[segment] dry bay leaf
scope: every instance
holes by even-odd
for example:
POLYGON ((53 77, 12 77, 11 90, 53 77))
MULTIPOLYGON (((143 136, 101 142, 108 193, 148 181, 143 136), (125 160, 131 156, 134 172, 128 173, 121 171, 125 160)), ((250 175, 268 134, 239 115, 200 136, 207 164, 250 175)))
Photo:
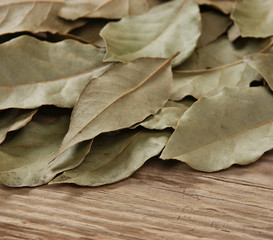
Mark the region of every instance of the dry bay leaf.
POLYGON ((139 123, 132 127, 130 128, 135 128, 139 126, 141 126, 147 129, 154 130, 162 130, 167 128, 171 128, 175 129, 176 126, 178 121, 187 109, 191 106, 194 101, 192 100, 184 100, 180 102, 174 102, 168 101, 165 105, 159 112, 154 115, 150 116, 143 121, 143 122, 139 123))
POLYGON ((167 142, 171 132, 165 131, 153 131, 143 130, 141 131, 128 131, 109 136, 110 135, 101 135, 94 139, 91 152, 87 155, 82 163, 76 168, 65 172, 53 180, 51 183, 72 183, 84 186, 98 186, 113 183, 124 179, 130 176, 138 169, 149 159, 159 154, 167 142))
POLYGON ((193 168, 202 171, 212 172, 227 168, 233 164, 239 164, 244 165, 256 161, 264 152, 273 148, 273 96, 270 91, 263 87, 256 87, 254 88, 227 88, 215 96, 202 98, 191 107, 182 117, 161 156, 162 159, 176 159, 185 162, 193 168))
POLYGON ((102 59, 104 54, 104 50, 91 45, 83 44, 73 40, 67 40, 56 43, 50 43, 38 40, 28 36, 22 36, 0 45, 0 109, 15 108, 34 108, 43 105, 55 105, 61 107, 73 107, 82 89, 91 78, 97 77, 108 68, 111 64, 102 63, 102 59))
POLYGON ((139 57, 161 57, 166 58, 171 56, 178 51, 182 52, 173 60, 173 66, 178 65, 191 55, 197 43, 200 33, 201 23, 199 9, 196 3, 191 0, 175 0, 160 5, 153 8, 148 12, 139 16, 125 17, 121 21, 108 23, 102 30, 100 34, 106 42, 106 54, 103 61, 115 61, 128 62, 139 57), (160 15, 161 21, 157 20, 160 15))
POLYGON ((222 36, 222 37, 211 43, 203 47, 196 50, 189 59, 179 66, 174 69, 174 71, 187 71, 192 70, 197 71, 210 70, 217 67, 221 67, 224 65, 232 65, 238 62, 242 62, 244 56, 259 52, 262 52, 269 48, 272 44, 271 39, 240 39, 236 42, 232 43, 228 40, 226 36, 222 36))
POLYGON ((66 0, 64 7, 61 8, 59 14, 60 17, 70 20, 74 20, 80 18, 97 18, 118 19, 127 16, 138 15, 147 11, 154 6, 158 5, 163 2, 160 0, 76 0, 78 1, 72 0, 66 0))
POLYGON ((185 63, 174 69, 174 82, 172 92, 170 99, 176 101, 180 100, 189 95, 198 98, 205 96, 211 96, 220 92, 225 87, 232 87, 236 86, 243 87, 247 87, 254 80, 260 80, 261 76, 254 70, 249 67, 243 60, 244 56, 259 52, 265 51, 272 43, 270 39, 262 40, 251 39, 247 40, 243 39, 232 44, 225 36, 203 47, 198 49, 194 53, 185 63))
POLYGON ((59 156, 57 157, 58 150, 69 124, 69 116, 63 116, 53 122, 46 124, 31 122, 18 133, 19 134, 7 143, 3 143, 0 147, 0 181, 4 184, 11 187, 38 186, 48 182, 57 174, 65 170, 71 169, 79 165, 90 149, 90 142, 84 142, 71 148, 59 156))
POLYGON ((60 152, 74 145, 79 142, 96 137, 100 133, 113 131, 129 127, 138 122, 142 121, 148 116, 157 112, 161 109, 168 100, 171 88, 172 80, 172 75, 170 63, 172 59, 146 58, 141 58, 126 64, 119 64, 115 65, 98 78, 88 83, 84 89, 78 101, 73 110, 69 130, 64 139, 60 152))
POLYGON ((57 16, 58 12, 63 5, 65 0, 0 0, 0 34, 19 32, 27 31, 36 33, 39 32, 66 33, 75 28, 83 25, 84 21, 71 22, 61 19, 57 16))
POLYGON ((23 127, 30 122, 33 116, 37 111, 38 110, 30 110, 12 109, 8 109, 3 111, 0 113, 0 143, 2 143, 6 137, 7 133, 13 131, 17 130, 23 127))
POLYGON ((264 0, 260 1, 254 0, 244 0, 236 2, 235 7, 230 17, 234 20, 234 24, 239 28, 240 33, 242 37, 248 37, 265 38, 273 35, 273 4, 272 0, 264 0))
POLYGON ((226 66, 201 72, 174 72, 174 81, 173 85, 172 92, 170 99, 174 101, 178 101, 182 99, 187 96, 191 96, 197 99, 207 96, 212 96, 219 93, 221 91, 226 87, 248 87, 252 81, 258 81, 262 78, 259 73, 248 66, 246 63, 242 62, 231 66, 226 66))

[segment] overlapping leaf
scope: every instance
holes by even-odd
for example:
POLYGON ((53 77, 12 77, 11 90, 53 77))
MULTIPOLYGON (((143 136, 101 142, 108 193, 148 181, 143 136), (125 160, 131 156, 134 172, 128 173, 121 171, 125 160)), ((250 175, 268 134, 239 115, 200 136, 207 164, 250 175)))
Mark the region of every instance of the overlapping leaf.
POLYGON ((220 92, 225 87, 230 87, 234 86, 247 87, 254 80, 260 80, 261 78, 259 74, 248 66, 243 60, 244 56, 257 52, 261 52, 268 48, 271 44, 271 40, 246 40, 238 41, 235 43, 231 43, 225 36, 204 47, 199 49, 183 64, 174 70, 174 83, 170 99, 177 101, 189 95, 198 98, 205 96, 211 96, 220 92))
POLYGON ((174 72, 174 82, 172 92, 170 99, 177 101, 182 99, 187 96, 192 96, 197 99, 206 96, 212 96, 219 93, 226 87, 248 87, 253 81, 257 81, 261 80, 261 75, 251 68, 245 63, 241 62, 236 64, 232 66, 224 66, 218 69, 219 68, 204 71, 202 72, 174 72))
POLYGON ((180 70, 184 71, 192 70, 196 70, 200 71, 207 70, 229 64, 232 65, 238 62, 242 62, 244 56, 259 52, 263 52, 272 45, 271 39, 242 39, 234 43, 230 43, 230 42, 225 35, 217 40, 206 46, 196 50, 189 59, 175 69, 175 71, 180 70))
POLYGON ((127 16, 138 15, 147 11, 154 6, 158 5, 163 2, 160 0, 82 0, 78 1, 72 0, 67 0, 64 7, 60 9, 59 16, 66 19, 70 20, 74 20, 80 18, 97 18, 118 19, 127 16))
POLYGON ((239 28, 240 33, 242 37, 248 37, 265 38, 273 35, 273 27, 272 29, 273 21, 273 4, 272 0, 265 0, 261 1, 253 0, 243 0, 241 1, 237 1, 234 10, 231 15, 231 17, 234 21, 235 25, 239 28))
POLYGON ((157 114, 150 116, 142 122, 132 127, 135 128, 139 126, 152 130, 162 130, 167 128, 171 128, 175 129, 177 123, 186 110, 191 106, 194 101, 192 100, 184 100, 180 102, 174 102, 168 101, 165 105, 157 114))
POLYGON ((73 107, 82 89, 90 79, 98 76, 112 64, 101 63, 104 53, 104 49, 99 49, 91 45, 82 44, 76 41, 68 40, 56 43, 50 43, 38 40, 27 36, 23 36, 0 45, 0 109, 15 108, 34 108, 43 105, 55 105, 61 107, 73 107))
POLYGON ((255 161, 265 152, 273 148, 273 96, 265 87, 259 87, 255 88, 227 88, 217 95, 212 97, 202 98, 189 109, 182 117, 177 128, 171 137, 161 156, 164 159, 177 159, 185 162, 195 169, 208 172, 215 171, 227 168, 233 164, 248 164, 255 161))
POLYGON ((28 123, 30 122, 33 116, 37 111, 38 110, 29 110, 11 109, 7 109, 9 110, 2 111, 0 114, 0 143, 2 143, 6 137, 7 133, 13 131, 17 130, 23 127, 28 123))
POLYGON ((58 12, 63 5, 65 0, 24 0, 0 0, 0 34, 5 34, 10 33, 27 31, 36 33, 39 32, 66 33, 75 28, 80 26, 84 24, 84 21, 70 22, 60 19, 57 15, 58 12))
POLYGON ((107 51, 104 60, 107 61, 115 61, 128 62, 139 57, 162 57, 166 58, 171 56, 178 51, 182 52, 175 58, 172 64, 175 66, 181 63, 190 56, 196 46, 198 38, 200 34, 200 15, 198 7, 194 1, 190 0, 174 0, 153 8, 148 12, 138 16, 126 17, 118 22, 112 22, 106 25, 102 30, 100 34, 106 42, 107 51), (160 15, 160 21, 157 19, 160 15))
POLYGON ((84 89, 72 113, 71 122, 68 132, 64 139, 60 152, 74 145, 79 142, 96 137, 99 133, 107 132, 129 127, 138 122, 142 121, 148 116, 157 112, 161 109, 168 100, 171 88, 172 80, 172 75, 170 63, 171 59, 163 59, 141 58, 127 64, 117 64, 107 71, 101 76, 88 83, 84 89))
POLYGON ((4 184, 12 187, 33 186, 37 186, 48 183, 55 175, 61 172, 75 167, 80 164, 83 159, 90 149, 90 142, 85 142, 71 148, 57 157, 58 149, 67 130, 69 122, 69 118, 67 116, 63 116, 55 121, 47 124, 43 123, 31 122, 25 127, 10 141, 1 145, 0 148, 0 181, 4 184))
POLYGON ((85 158, 81 165, 74 169, 65 172, 61 175, 54 179, 52 183, 72 183, 85 186, 96 186, 113 183, 119 181, 128 177, 134 173, 138 169, 149 159, 159 154, 167 142, 171 132, 165 131, 153 131, 143 130, 141 131, 129 131, 113 135, 103 135, 95 138, 92 148, 93 149, 85 158))
POLYGON ((266 151, 273 148, 273 67, 273 37, 273 18, 272 1, 242 0, 101 0, 1 0, 0 6, 0 180, 5 185, 14 187, 37 186, 48 183, 72 183, 85 186, 98 186, 119 181, 128 177, 152 157, 158 156, 164 147, 161 157, 165 159, 176 159, 187 163, 195 169, 209 172, 224 169, 234 164, 247 164, 255 161, 266 151), (74 107, 70 120, 68 114, 72 107, 74 107), (264 87, 252 87, 263 82, 264 87), (170 139, 171 128, 176 129, 170 139), (80 18, 93 18, 86 20, 77 20, 80 18), (202 30, 200 18, 202 14, 202 30), (193 96, 196 100, 185 96, 193 96))

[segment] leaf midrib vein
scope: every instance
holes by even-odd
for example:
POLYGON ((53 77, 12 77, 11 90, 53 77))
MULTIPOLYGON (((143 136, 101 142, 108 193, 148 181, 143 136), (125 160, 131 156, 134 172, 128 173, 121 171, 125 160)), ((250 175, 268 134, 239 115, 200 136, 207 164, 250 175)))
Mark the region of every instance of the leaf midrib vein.
POLYGON ((231 67, 245 62, 244 59, 244 58, 261 53, 263 53, 273 45, 273 39, 269 44, 262 49, 255 53, 246 54, 246 55, 242 57, 243 58, 239 60, 228 64, 226 64, 219 66, 213 67, 209 69, 201 69, 183 70, 175 70, 174 68, 173 72, 182 73, 202 73, 215 71, 231 67))
POLYGON ((162 64, 154 71, 145 79, 139 84, 135 87, 131 89, 131 90, 124 93, 119 97, 115 99, 115 100, 111 102, 107 105, 98 113, 92 118, 82 127, 75 133, 65 145, 67 145, 72 141, 74 137, 78 135, 79 131, 80 132, 90 123, 101 114, 108 109, 108 107, 112 105, 116 102, 123 98, 129 94, 136 91, 137 90, 141 87, 147 82, 161 70, 168 65, 175 56, 172 57, 168 59, 162 64))
POLYGON ((86 13, 81 14, 81 17, 86 17, 91 14, 93 14, 97 12, 101 9, 106 6, 114 0, 109 0, 100 5, 94 8, 93 10, 85 12, 86 13))
MULTIPOLYGON (((54 83, 52 82, 65 81, 70 80, 74 78, 86 75, 101 68, 107 67, 107 64, 103 65, 97 66, 87 71, 72 75, 60 78, 49 80, 35 82, 29 83, 20 84, 6 85, 0 85, 0 88, 5 88, 16 87, 32 85, 41 84, 54 83)), ((104 70, 107 71, 107 69, 104 70)))
POLYGON ((144 130, 140 130, 142 131, 138 132, 131 136, 127 143, 123 146, 119 152, 117 153, 109 160, 105 162, 101 165, 98 167, 92 169, 88 171, 89 173, 106 166, 107 165, 113 161, 126 150, 129 145, 141 134, 145 131, 144 130))
MULTIPOLYGON (((136 50, 131 52, 127 52, 126 54, 120 54, 122 55, 126 55, 139 52, 151 45, 158 39, 163 35, 164 35, 169 28, 170 28, 180 15, 184 9, 187 4, 188 4, 189 0, 185 0, 185 1, 182 5, 180 10, 177 13, 171 22, 166 27, 163 32, 162 32, 157 36, 152 41, 147 44, 146 44, 142 47, 136 50)), ((106 45, 108 45, 107 43, 106 41, 106 45)))
POLYGON ((141 49, 139 50, 141 50, 152 44, 163 35, 167 32, 167 31, 176 21, 182 13, 185 7, 189 2, 189 0, 185 0, 182 5, 180 9, 177 13, 173 19, 164 30, 161 34, 160 34, 147 45, 146 45, 141 49))
POLYGON ((216 144, 222 141, 227 141, 225 140, 231 139, 248 132, 254 129, 256 129, 265 125, 269 123, 273 122, 273 118, 271 119, 254 126, 248 128, 242 131, 236 133, 230 136, 225 137, 210 143, 206 144, 191 151, 183 153, 178 156, 171 157, 173 158, 178 157, 189 154, 193 152, 198 151, 203 148, 216 144))

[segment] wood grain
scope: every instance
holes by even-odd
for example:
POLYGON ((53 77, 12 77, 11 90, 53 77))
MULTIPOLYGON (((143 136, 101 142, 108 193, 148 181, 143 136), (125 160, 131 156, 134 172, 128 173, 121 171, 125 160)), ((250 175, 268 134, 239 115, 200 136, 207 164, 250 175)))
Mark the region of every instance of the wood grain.
POLYGON ((66 185, 51 185, 34 188, 11 189, 0 185, 0 239, 8 240, 19 239, 83 239, 127 239, 134 240, 147 239, 151 240, 156 239, 202 239, 273 239, 273 150, 263 156, 259 161, 248 166, 234 166, 227 170, 211 174, 194 171, 184 164, 174 161, 151 160, 141 169, 129 179, 115 184, 97 188, 89 188, 66 185))

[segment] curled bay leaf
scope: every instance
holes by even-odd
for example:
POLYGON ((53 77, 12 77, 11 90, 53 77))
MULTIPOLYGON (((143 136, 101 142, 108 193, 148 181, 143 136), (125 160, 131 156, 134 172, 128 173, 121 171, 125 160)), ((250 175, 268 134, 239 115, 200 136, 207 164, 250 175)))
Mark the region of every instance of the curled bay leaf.
POLYGON ((165 105, 159 112, 154 115, 150 116, 142 122, 137 124, 131 128, 135 128, 139 126, 152 130, 162 130, 167 128, 171 128, 175 129, 177 124, 177 123, 186 110, 191 106, 194 101, 192 100, 184 100, 180 102, 176 102, 168 101, 165 105))
POLYGON ((171 133, 167 131, 153 131, 143 130, 141 131, 127 131, 112 135, 101 135, 94 139, 91 152, 87 155, 82 163, 77 167, 71 170, 65 172, 53 180, 51 183, 72 183, 84 186, 98 186, 113 183, 124 179, 130 176, 138 169, 149 159, 159 154, 165 145, 171 133))
POLYGON ((201 20, 198 6, 193 0, 175 0, 160 5, 153 8, 148 12, 138 16, 126 17, 118 22, 111 22, 104 27, 100 33, 106 43, 106 54, 103 61, 113 61, 128 62, 139 57, 160 57, 167 58, 179 51, 181 52, 173 61, 172 65, 175 66, 180 64, 191 55, 197 43, 200 34, 201 20), (160 21, 158 20, 158 16, 160 16, 160 21))
POLYGON ((242 37, 248 37, 265 38, 273 35, 273 27, 272 29, 273 21, 273 2, 270 0, 256 1, 258 0, 243 0, 241 1, 237 1, 235 5, 234 11, 232 12, 231 17, 234 21, 235 25, 239 28, 240 33, 242 37))
POLYGON ((59 14, 60 17, 70 20, 74 20, 80 18, 98 18, 117 19, 125 17, 125 16, 138 15, 147 11, 154 6, 158 5, 163 2, 160 0, 82 0, 78 1, 72 0, 66 0, 65 5, 60 9, 59 14))
POLYGON ((244 62, 243 57, 258 52, 264 51, 272 45, 271 39, 261 40, 251 39, 247 40, 243 39, 234 43, 230 42, 225 36, 199 49, 183 64, 174 69, 174 82, 172 92, 170 99, 176 101, 183 99, 186 96, 190 95, 198 99, 199 98, 205 96, 211 96, 220 92, 225 87, 233 87, 237 86, 242 87, 247 87, 254 80, 260 80, 262 76, 252 69, 244 62))
POLYGON ((7 133, 13 131, 17 130, 23 127, 30 122, 33 116, 37 111, 38 110, 31 110, 13 109, 9 109, 2 111, 0 114, 0 143, 2 143, 6 137, 7 133))
POLYGON ((85 21, 70 22, 59 18, 57 14, 60 9, 64 4, 65 0, 60 0, 56 1, 50 0, 45 0, 41 1, 37 0, 0 0, 0 35, 10 33, 27 31, 36 33, 41 32, 66 33, 75 28, 83 25, 85 21))
POLYGON ((255 54, 245 57, 244 60, 250 66, 255 70, 260 73, 268 84, 271 90, 273 91, 273 54, 268 53, 266 54, 258 53, 260 54, 255 54))
POLYGON ((0 45, 0 109, 15 108, 35 108, 44 105, 55 105, 59 107, 73 107, 82 90, 89 80, 98 76, 108 68, 112 64, 106 64, 102 62, 104 50, 91 45, 83 44, 73 40, 66 40, 61 42, 55 43, 44 42, 28 36, 22 36, 0 45))
POLYGON ((205 12, 201 14, 202 26, 201 36, 200 37, 197 44, 197 47, 202 47, 215 40, 224 33, 226 32, 227 28, 231 25, 231 21, 230 18, 224 15, 220 14, 216 12, 208 11, 210 12, 205 12))
POLYGON ((256 87, 254 88, 227 88, 217 95, 210 97, 206 97, 202 98, 191 107, 182 117, 178 124, 177 128, 171 137, 161 156, 162 159, 176 159, 185 162, 195 169, 209 172, 216 171, 227 168, 233 164, 239 164, 244 165, 256 161, 264 152, 273 148, 273 94, 264 87, 256 87))
POLYGON ((90 149, 90 142, 84 142, 69 149, 65 152, 57 157, 58 150, 69 125, 69 116, 63 116, 53 122, 47 124, 43 123, 31 122, 25 127, 12 139, 8 143, 3 143, 0 147, 0 181, 4 184, 11 187, 37 186, 48 183, 55 175, 65 170, 71 169, 79 165, 89 151, 90 149))
POLYGON ((84 89, 78 101, 73 110, 69 130, 64 139, 60 152, 82 141, 93 138, 102 133, 121 129, 129 127, 138 122, 142 121, 148 116, 157 112, 161 109, 168 100, 171 88, 172 80, 172 75, 170 62, 172 58, 168 59, 150 58, 141 58, 126 64, 119 64, 115 65, 98 78, 88 83, 84 89))

